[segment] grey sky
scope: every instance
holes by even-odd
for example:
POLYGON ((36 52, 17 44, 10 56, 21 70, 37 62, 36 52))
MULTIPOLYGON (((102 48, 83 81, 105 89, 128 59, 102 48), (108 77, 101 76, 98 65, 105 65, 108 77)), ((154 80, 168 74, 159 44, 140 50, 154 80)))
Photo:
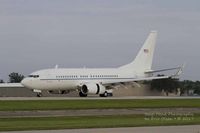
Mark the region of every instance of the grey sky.
POLYGON ((153 69, 172 67, 188 62, 182 79, 200 80, 199 70, 200 64, 199 60, 200 56, 199 50, 200 48, 200 0, 0 0, 0 77, 7 81, 7 75, 11 72, 19 72, 26 75, 36 70, 53 67, 57 64, 61 67, 116 67, 123 65, 132 61, 151 30, 157 30, 159 34, 154 61, 153 69))

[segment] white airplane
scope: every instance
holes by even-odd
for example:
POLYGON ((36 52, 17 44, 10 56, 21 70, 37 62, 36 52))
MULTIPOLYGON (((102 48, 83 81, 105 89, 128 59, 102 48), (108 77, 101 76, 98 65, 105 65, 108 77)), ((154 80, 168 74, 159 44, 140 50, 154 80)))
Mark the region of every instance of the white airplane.
POLYGON ((74 90, 78 90, 80 97, 85 97, 89 94, 97 94, 101 96, 101 97, 105 97, 109 95, 109 90, 115 88, 116 85, 123 83, 130 82, 134 82, 146 80, 161 79, 167 78, 175 76, 179 76, 182 72, 183 67, 179 67, 167 69, 152 71, 152 65, 153 57, 156 41, 157 35, 157 31, 152 31, 145 42, 141 49, 137 55, 134 61, 126 65, 122 66, 118 68, 103 68, 91 69, 87 68, 77 69, 71 68, 73 69, 58 68, 57 66, 53 69, 46 69, 34 72, 24 79, 22 80, 21 84, 13 84, 13 88, 19 86, 28 88, 39 94, 37 95, 41 97, 41 93, 44 89, 52 93, 58 92, 63 94, 74 90), (153 73, 164 71, 178 69, 177 73, 173 75, 169 76, 153 76, 153 73))

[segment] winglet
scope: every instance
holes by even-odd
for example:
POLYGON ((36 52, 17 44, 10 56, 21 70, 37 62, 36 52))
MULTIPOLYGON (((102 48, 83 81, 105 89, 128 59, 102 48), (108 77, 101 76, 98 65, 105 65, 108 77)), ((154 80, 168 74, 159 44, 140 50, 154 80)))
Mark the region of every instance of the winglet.
POLYGON ((185 68, 186 63, 184 63, 178 70, 175 74, 170 77, 176 77, 180 76, 183 72, 184 66, 185 68))

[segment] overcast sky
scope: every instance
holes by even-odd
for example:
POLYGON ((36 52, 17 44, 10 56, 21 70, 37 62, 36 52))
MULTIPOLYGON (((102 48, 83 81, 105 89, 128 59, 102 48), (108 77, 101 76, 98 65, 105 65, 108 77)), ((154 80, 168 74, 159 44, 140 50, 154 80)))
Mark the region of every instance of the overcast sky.
POLYGON ((187 64, 181 79, 200 80, 200 51, 200 0, 0 0, 0 78, 7 80, 9 72, 18 72, 27 75, 36 70, 47 68, 52 68, 57 64, 61 67, 112 67, 118 67, 132 61, 151 30, 158 30, 158 38, 153 67, 155 69, 166 68, 176 66, 186 62, 187 64))

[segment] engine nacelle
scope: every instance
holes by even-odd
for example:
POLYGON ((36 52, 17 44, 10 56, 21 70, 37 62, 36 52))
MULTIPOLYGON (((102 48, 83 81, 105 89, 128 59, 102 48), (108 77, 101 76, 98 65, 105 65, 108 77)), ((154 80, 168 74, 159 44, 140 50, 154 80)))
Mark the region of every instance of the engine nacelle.
POLYGON ((105 87, 99 84, 91 83, 87 83, 89 84, 84 84, 81 88, 81 92, 84 94, 104 94, 106 89, 105 87))

